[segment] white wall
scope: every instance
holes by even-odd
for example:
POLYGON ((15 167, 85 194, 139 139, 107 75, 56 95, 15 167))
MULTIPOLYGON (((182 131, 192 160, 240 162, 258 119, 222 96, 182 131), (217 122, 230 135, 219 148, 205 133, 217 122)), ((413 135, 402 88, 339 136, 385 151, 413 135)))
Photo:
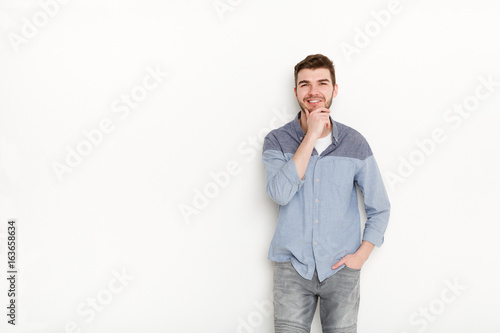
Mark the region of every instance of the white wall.
MULTIPOLYGON (((498 37, 500 4, 496 1, 272 1, 254 0, 158 1, 92 0, 55 1, 1 0, 0 5, 0 259, 0 303, 7 305, 7 220, 17 219, 18 249, 17 326, 6 325, 6 308, 2 306, 1 332, 219 332, 272 333, 272 265, 266 256, 276 223, 277 205, 266 195, 261 157, 262 135, 292 119, 298 110, 293 94, 293 66, 309 54, 322 53, 334 60, 340 92, 333 105, 333 118, 357 129, 369 140, 386 181, 393 209, 383 247, 376 248, 363 269, 359 333, 499 332, 498 311, 500 307, 498 241, 499 133, 500 78, 498 37), (211 175, 229 171, 227 182, 217 186, 211 175), (68 150, 88 152, 79 162, 74 155, 67 164, 68 150), (132 93, 139 102, 128 108, 123 100, 132 93), (184 218, 180 210, 189 206, 196 213, 184 218), (203 201, 196 192, 208 190, 212 197, 203 201), (95 143, 91 145, 83 132, 92 133, 95 143), (53 167, 66 165, 59 178, 53 167), (461 116, 453 105, 466 105, 461 116), (148 73, 157 71, 157 82, 148 73)), ((319 316, 315 317, 312 332, 320 332, 319 316)))

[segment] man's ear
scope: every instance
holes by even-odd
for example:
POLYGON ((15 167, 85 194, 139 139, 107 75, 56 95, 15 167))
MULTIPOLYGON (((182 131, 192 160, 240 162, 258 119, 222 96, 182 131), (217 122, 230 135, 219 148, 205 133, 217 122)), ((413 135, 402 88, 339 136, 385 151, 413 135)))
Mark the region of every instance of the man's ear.
POLYGON ((339 85, 335 84, 332 98, 335 98, 337 96, 338 90, 338 86, 339 85))
POLYGON ((297 99, 297 90, 295 86, 294 88, 294 93, 297 99))

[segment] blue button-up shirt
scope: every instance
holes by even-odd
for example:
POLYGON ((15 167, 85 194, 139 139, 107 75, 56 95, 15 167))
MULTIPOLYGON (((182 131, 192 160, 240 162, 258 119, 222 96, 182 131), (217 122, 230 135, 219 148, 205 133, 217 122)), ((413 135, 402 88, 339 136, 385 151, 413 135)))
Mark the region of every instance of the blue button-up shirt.
POLYGON ((389 220, 390 204, 375 158, 365 138, 357 131, 332 119, 332 144, 319 155, 317 151, 313 149, 304 178, 300 179, 294 162, 292 158, 305 136, 299 122, 300 111, 294 120, 272 131, 265 137, 262 156, 266 175, 266 190, 269 195, 279 206, 278 223, 270 246, 268 259, 279 262, 291 260, 293 266, 302 277, 311 280, 316 268, 320 282, 342 269, 344 264, 334 271, 331 266, 346 255, 356 252, 363 239, 380 247, 384 240, 384 234, 389 220), (356 189, 356 183, 363 194, 367 218, 361 235, 362 225, 360 219, 356 189))

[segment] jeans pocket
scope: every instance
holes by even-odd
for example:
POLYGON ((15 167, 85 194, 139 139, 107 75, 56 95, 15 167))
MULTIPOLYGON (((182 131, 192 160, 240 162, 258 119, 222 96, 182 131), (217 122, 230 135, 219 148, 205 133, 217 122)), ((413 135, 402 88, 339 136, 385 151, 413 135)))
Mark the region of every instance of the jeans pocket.
POLYGON ((352 268, 347 266, 348 265, 343 265, 345 266, 344 268, 351 271, 357 272, 361 271, 361 268, 359 269, 352 268))

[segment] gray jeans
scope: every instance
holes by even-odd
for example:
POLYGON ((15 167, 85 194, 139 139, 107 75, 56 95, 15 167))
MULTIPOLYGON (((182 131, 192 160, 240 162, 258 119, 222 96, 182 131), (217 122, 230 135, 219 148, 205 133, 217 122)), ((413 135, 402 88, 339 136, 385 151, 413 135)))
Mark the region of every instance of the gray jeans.
POLYGON ((285 262, 275 262, 273 295, 274 299, 274 319, 275 333, 308 333, 317 307, 318 297, 320 301, 320 316, 323 333, 357 333, 357 319, 360 296, 360 270, 353 269, 346 266, 330 277, 319 283, 316 270, 312 280, 305 279, 297 273, 289 260, 285 262))

